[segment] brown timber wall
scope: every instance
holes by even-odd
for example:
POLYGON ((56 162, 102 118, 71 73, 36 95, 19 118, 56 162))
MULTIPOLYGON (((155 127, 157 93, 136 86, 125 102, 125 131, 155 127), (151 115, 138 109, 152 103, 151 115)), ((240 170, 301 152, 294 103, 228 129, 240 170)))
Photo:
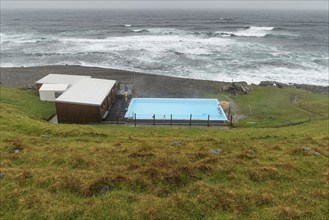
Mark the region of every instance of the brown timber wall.
POLYGON ((81 104, 65 103, 55 102, 56 109, 58 121, 60 123, 77 123, 81 124, 94 123, 101 123, 102 119, 102 117, 105 113, 112 105, 114 102, 117 91, 117 83, 112 90, 107 95, 100 106, 85 105, 81 104))
POLYGON ((85 105, 68 103, 63 103, 55 102, 56 109, 58 121, 60 123, 79 123, 83 124, 92 123, 100 123, 102 118, 100 107, 100 106, 85 105))
POLYGON ((43 84, 39 83, 36 83, 35 87, 38 94, 40 97, 40 95, 39 91, 43 84))
POLYGON ((36 84, 36 88, 38 92, 39 90, 43 84, 37 83, 36 84))

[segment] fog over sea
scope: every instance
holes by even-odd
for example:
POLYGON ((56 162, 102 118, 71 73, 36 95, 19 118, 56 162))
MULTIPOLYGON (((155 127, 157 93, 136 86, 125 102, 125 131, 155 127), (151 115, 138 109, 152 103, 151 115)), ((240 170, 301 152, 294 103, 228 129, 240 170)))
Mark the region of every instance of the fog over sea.
POLYGON ((319 85, 328 85, 328 55, 329 51, 328 38, 328 16, 327 11, 259 11, 244 10, 202 11, 161 11, 105 10, 101 11, 89 10, 58 11, 54 10, 36 11, 31 10, 19 11, 1 11, 1 67, 8 67, 55 65, 62 64, 104 67, 136 71, 155 74, 189 78, 222 81, 246 81, 250 83, 258 83, 265 80, 274 80, 286 83, 301 83, 319 85))

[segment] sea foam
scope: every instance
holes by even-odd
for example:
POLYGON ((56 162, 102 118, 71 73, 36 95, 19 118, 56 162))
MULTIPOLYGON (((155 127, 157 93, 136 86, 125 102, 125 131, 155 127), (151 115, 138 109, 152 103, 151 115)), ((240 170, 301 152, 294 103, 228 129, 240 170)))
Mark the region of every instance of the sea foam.
MULTIPOLYGON (((286 82, 303 83, 321 85, 328 85, 327 73, 328 65, 328 56, 318 53, 299 51, 294 52, 279 46, 264 43, 267 39, 261 41, 249 40, 248 39, 268 36, 275 37, 279 34, 295 35, 287 30, 277 30, 273 27, 250 26, 246 27, 237 26, 234 31, 234 26, 226 25, 230 31, 221 31, 160 27, 156 28, 144 27, 130 30, 134 33, 125 32, 120 36, 116 35, 112 36, 105 31, 96 30, 83 32, 79 35, 65 32, 56 35, 50 34, 9 32, 1 33, 1 66, 21 66, 62 64, 95 66, 131 70, 170 76, 223 81, 246 81, 250 83, 258 83, 263 80, 272 80, 286 82)), ((283 38, 280 40, 289 40, 289 38, 283 38)))
POLYGON ((246 37, 264 37, 270 33, 274 28, 275 27, 262 27, 250 26, 249 28, 236 31, 237 32, 218 32, 224 36, 229 36, 246 37))

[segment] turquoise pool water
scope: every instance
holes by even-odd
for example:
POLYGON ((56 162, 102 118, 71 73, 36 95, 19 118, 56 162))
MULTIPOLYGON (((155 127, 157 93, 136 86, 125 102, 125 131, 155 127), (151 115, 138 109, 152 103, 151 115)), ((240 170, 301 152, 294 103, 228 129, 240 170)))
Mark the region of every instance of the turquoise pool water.
POLYGON ((190 120, 190 115, 192 115, 192 120, 208 120, 208 115, 210 120, 215 120, 226 121, 227 118, 217 99, 196 99, 174 98, 133 98, 130 103, 127 111, 125 115, 126 118, 134 118, 136 113, 136 119, 147 120, 152 120, 155 115, 155 119, 160 120, 171 120, 171 116, 173 120, 190 120))

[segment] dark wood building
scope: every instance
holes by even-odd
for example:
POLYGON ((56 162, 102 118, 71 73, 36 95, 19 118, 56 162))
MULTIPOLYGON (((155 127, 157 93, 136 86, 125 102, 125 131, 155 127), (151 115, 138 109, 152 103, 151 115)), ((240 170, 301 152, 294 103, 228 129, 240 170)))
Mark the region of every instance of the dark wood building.
POLYGON ((56 110, 58 121, 60 123, 78 123, 82 124, 93 123, 100 123, 103 117, 114 102, 118 87, 118 83, 113 80, 109 80, 89 78, 84 78, 71 87, 65 92, 55 100, 56 110))

